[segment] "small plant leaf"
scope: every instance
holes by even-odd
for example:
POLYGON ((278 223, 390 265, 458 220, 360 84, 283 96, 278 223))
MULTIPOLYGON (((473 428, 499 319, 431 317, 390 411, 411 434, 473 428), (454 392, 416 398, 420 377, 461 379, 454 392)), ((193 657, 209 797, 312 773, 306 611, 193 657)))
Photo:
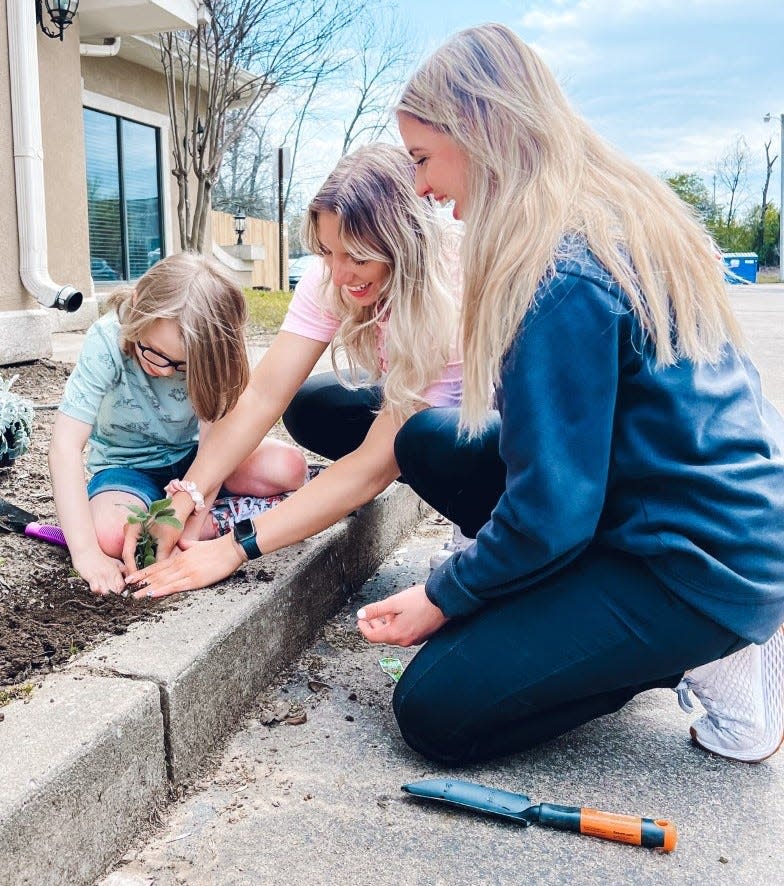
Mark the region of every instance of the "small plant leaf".
POLYGON ((173 516, 163 515, 159 515, 156 520, 157 523, 159 523, 175 527, 176 528, 182 528, 182 524, 180 520, 173 516))
POLYGON ((167 509, 171 508, 172 503, 172 499, 168 498, 154 501, 150 504, 149 511, 150 515, 157 515, 167 509))

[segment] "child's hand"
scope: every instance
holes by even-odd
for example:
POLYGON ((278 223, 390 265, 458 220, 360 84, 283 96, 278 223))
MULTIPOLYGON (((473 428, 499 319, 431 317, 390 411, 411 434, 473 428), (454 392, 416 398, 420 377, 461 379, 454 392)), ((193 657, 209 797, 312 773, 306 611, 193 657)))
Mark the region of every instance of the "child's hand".
POLYGON ((124 539, 122 553, 122 558, 124 565, 124 570, 126 573, 135 571, 137 567, 135 559, 136 548, 141 532, 141 525, 137 523, 126 523, 124 527, 124 539))
POLYGON ((121 594, 125 592, 125 565, 120 561, 108 556, 99 550, 94 553, 72 557, 73 567, 89 585, 91 592, 100 595, 106 595, 110 593, 121 594))
POLYGON ((172 552, 176 548, 183 531, 181 528, 158 522, 155 522, 150 528, 150 533, 154 538, 156 542, 156 561, 166 560, 172 552))

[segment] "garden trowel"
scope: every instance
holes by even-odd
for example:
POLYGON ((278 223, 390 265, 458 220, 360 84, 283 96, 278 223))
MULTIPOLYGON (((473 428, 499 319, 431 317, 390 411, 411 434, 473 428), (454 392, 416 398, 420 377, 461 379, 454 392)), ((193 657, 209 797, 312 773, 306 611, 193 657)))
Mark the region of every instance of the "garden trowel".
POLYGON ((36 538, 63 547, 67 547, 67 542, 61 529, 57 526, 39 523, 36 515, 22 509, 3 499, 0 499, 0 530, 10 531, 36 538))
POLYGON ((527 795, 496 789, 473 783, 447 779, 430 779, 403 785, 401 789, 415 796, 440 801, 492 815, 511 819, 524 826, 534 823, 557 829, 660 850, 666 852, 674 851, 677 841, 676 827, 670 821, 610 813, 590 808, 540 803, 533 803, 527 795))

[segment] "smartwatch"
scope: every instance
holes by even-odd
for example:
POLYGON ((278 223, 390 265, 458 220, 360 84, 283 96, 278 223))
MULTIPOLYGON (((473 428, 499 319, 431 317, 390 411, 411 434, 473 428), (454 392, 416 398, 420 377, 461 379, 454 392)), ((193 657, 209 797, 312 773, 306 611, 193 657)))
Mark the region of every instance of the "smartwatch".
POLYGON ((252 519, 245 519, 235 523, 233 530, 233 535, 235 540, 244 550, 249 560, 261 557, 262 553, 258 545, 256 530, 252 519))

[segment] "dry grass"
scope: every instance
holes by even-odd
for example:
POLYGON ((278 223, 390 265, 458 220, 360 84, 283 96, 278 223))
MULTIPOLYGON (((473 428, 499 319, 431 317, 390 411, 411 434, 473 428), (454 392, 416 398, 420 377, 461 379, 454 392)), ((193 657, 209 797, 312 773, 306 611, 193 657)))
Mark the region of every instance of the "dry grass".
POLYGON ((244 292, 248 305, 249 317, 249 324, 252 331, 271 333, 277 332, 284 318, 293 294, 289 291, 264 291, 247 288, 244 292))

